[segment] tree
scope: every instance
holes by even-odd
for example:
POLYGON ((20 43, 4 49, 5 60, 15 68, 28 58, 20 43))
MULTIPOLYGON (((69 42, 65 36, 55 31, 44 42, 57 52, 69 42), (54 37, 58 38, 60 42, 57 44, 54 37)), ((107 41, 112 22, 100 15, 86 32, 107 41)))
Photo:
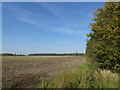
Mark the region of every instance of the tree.
POLYGON ((88 41, 86 51, 87 56, 94 58, 99 64, 101 68, 111 69, 112 70, 118 72, 120 72, 120 50, 119 52, 120 48, 119 49, 120 45, 120 2, 106 2, 104 7, 102 8, 97 9, 95 13, 94 11, 94 15, 96 16, 93 20, 94 22, 95 20, 95 22, 91 24, 91 30, 92 30, 90 34, 88 34, 88 38, 89 36, 90 38, 88 41))

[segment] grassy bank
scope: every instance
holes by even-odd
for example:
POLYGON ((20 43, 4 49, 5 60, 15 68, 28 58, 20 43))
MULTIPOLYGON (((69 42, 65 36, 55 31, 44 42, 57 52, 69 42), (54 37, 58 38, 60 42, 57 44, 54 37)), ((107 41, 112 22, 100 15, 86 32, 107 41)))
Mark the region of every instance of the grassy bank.
POLYGON ((40 87, 41 88, 118 88, 118 74, 114 73, 111 73, 113 72, 107 70, 103 70, 99 69, 96 63, 84 62, 86 63, 84 63, 78 67, 71 71, 57 75, 53 81, 47 84, 44 81, 43 79, 41 84, 40 87))

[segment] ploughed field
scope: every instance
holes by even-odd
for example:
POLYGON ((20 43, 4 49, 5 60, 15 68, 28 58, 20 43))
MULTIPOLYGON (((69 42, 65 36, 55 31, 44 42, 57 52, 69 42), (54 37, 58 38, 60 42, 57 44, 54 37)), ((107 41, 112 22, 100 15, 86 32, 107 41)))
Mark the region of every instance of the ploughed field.
POLYGON ((41 78, 44 78, 45 81, 48 82, 52 80, 57 74, 64 72, 66 72, 78 66, 84 61, 82 56, 3 56, 2 59, 2 80, 3 88, 35 88, 39 87, 39 86, 41 82, 41 78))

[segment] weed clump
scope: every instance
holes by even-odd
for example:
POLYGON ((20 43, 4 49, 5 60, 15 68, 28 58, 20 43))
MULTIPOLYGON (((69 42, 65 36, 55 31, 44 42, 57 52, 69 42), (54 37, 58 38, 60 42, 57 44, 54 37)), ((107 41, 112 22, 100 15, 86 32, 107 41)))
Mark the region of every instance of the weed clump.
POLYGON ((46 84, 42 82, 42 85, 40 85, 40 88, 118 88, 118 74, 114 73, 110 72, 112 71, 107 70, 103 70, 99 69, 97 63, 94 63, 86 62, 84 63, 78 67, 73 70, 68 72, 62 73, 56 76, 55 78, 51 83, 47 84, 46 84))

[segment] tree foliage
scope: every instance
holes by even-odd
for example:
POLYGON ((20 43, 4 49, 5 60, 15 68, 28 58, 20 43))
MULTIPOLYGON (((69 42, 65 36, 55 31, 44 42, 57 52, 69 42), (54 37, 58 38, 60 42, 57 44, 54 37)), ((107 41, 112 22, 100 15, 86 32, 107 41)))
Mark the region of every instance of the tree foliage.
POLYGON ((90 34, 88 34, 88 38, 89 36, 90 38, 87 43, 87 45, 86 52, 87 56, 94 58, 99 64, 101 68, 111 69, 112 70, 118 72, 120 72, 120 2, 106 2, 104 7, 102 8, 97 9, 94 13, 95 17, 94 20, 93 18, 94 23, 91 23, 91 30, 92 30, 90 34))

